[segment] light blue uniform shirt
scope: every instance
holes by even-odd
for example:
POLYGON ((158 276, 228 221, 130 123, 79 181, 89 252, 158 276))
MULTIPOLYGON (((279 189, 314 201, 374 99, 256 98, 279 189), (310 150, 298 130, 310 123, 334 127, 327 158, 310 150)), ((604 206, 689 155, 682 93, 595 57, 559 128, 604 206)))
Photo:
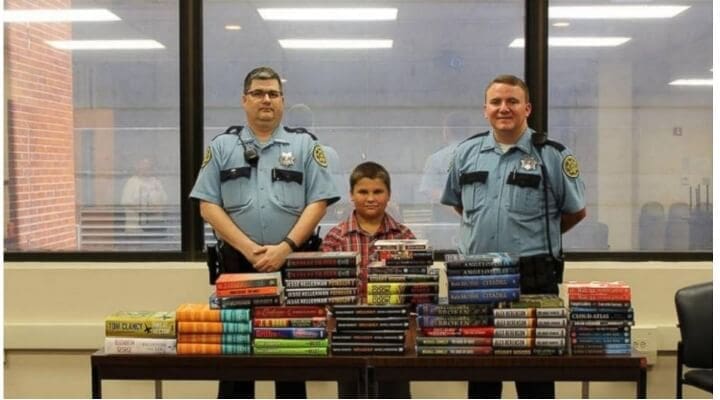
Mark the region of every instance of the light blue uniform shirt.
POLYGON ((328 168, 328 162, 321 145, 308 134, 289 132, 279 126, 266 143, 261 144, 247 127, 243 128, 240 135, 227 133, 219 135, 211 142, 190 197, 221 206, 241 230, 253 241, 262 245, 279 243, 285 238, 308 204, 325 199, 329 206, 340 198, 328 168), (249 148, 254 147, 259 155, 257 167, 252 167, 244 160, 244 150, 241 141, 249 148))
POLYGON ((491 133, 479 134, 460 143, 453 156, 444 192, 441 200, 442 204, 463 207, 459 251, 463 254, 477 254, 487 252, 510 252, 524 256, 547 254, 545 207, 541 163, 547 168, 550 233, 553 254, 559 255, 561 234, 560 229, 561 214, 576 213, 585 207, 583 182, 575 159, 569 150, 559 143, 549 141, 542 148, 542 158, 531 142, 532 129, 527 129, 518 141, 504 154, 491 133))

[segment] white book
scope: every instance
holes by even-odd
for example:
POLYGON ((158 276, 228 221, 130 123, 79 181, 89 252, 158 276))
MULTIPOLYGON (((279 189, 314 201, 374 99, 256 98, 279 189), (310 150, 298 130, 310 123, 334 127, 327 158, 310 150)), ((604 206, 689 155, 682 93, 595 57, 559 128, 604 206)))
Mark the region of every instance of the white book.
POLYGON ((147 338, 125 337, 106 337, 104 349, 106 354, 176 354, 177 340, 174 338, 147 338))

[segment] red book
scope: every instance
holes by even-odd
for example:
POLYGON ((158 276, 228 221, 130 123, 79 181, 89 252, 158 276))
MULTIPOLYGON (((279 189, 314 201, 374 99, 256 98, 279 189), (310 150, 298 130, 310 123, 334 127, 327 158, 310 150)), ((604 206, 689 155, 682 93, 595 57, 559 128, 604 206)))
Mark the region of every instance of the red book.
POLYGON ((278 286, 281 281, 281 274, 276 272, 277 273, 222 273, 217 279, 215 284, 217 290, 235 289, 270 286, 278 286))
POLYGON ((492 337, 494 332, 494 327, 490 326, 469 326, 467 327, 443 327, 423 328, 421 329, 423 336, 464 336, 487 337, 492 337))
POLYGON ((264 296, 277 295, 279 294, 279 286, 264 286, 262 287, 254 287, 231 289, 220 289, 216 287, 216 293, 217 297, 229 297, 233 296, 252 297, 264 296))
POLYGON ((258 318, 292 318, 315 317, 326 317, 327 313, 324 306, 279 306, 255 307, 253 310, 253 317, 258 318))

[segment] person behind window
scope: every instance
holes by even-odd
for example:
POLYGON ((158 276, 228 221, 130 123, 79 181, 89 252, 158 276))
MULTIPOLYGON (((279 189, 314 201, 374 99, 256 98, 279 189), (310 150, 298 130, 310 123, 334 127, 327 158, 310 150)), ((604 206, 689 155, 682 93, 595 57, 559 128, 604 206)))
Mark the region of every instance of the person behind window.
POLYGON ((153 162, 148 158, 144 158, 137 162, 134 175, 130 177, 123 187, 121 199, 121 204, 126 207, 125 216, 125 231, 130 232, 151 231, 164 230, 164 228, 156 226, 162 222, 162 214, 156 208, 167 204, 167 194, 160 180, 156 177, 151 175, 153 168, 153 162))
MULTIPOLYGON (((561 236, 585 217, 584 185, 577 161, 570 150, 558 142, 547 140, 527 126, 527 118, 531 112, 528 88, 523 81, 513 75, 500 75, 491 81, 485 92, 484 115, 492 127, 492 131, 475 135, 459 144, 453 157, 441 203, 454 207, 462 216, 460 254, 476 254, 488 252, 508 252, 520 255, 521 294, 539 293, 557 294, 563 271, 561 236)), ((554 398, 554 382, 516 382, 518 396, 522 398, 554 398)), ((502 389, 502 382, 470 382, 468 388, 469 398, 500 398, 502 389)))
MULTIPOLYGON (((361 253, 361 262, 358 276, 360 284, 358 296, 362 299, 366 299, 368 265, 370 261, 370 247, 375 240, 396 239, 416 239, 414 235, 409 228, 398 222, 387 213, 386 209, 391 196, 390 175, 382 165, 374 162, 364 162, 355 167, 350 176, 350 199, 354 206, 354 211, 347 219, 331 229, 325 237, 321 246, 321 251, 355 251, 361 253)), ((410 391, 409 382, 405 381, 379 383, 378 393, 381 398, 410 398, 410 391)), ((339 396, 344 398, 351 397, 357 397, 357 393, 353 393, 351 388, 342 382, 338 386, 339 396)))
MULTIPOLYGON (((270 67, 259 67, 249 72, 245 79, 242 103, 247 119, 247 127, 232 127, 212 140, 206 152, 203 163, 190 197, 199 200, 201 215, 213 228, 218 238, 218 246, 224 272, 270 272, 279 270, 290 253, 301 249, 326 211, 327 206, 337 201, 340 197, 328 171, 328 162, 322 146, 305 129, 280 126, 284 108, 283 89, 280 76, 270 67)), ((254 397, 254 381, 238 382, 220 381, 219 398, 254 397)), ((276 382, 276 398, 306 398, 305 382, 295 382, 276 382)))

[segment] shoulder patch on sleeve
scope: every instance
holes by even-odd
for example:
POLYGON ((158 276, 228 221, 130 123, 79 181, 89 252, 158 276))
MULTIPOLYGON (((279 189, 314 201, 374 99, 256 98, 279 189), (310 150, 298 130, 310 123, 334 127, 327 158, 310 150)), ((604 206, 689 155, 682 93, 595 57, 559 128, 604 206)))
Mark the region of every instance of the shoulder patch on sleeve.
POLYGON ((212 159, 212 152, 210 146, 208 146, 205 153, 204 158, 202 163, 201 168, 204 168, 212 159))
POLYGON ((576 158, 571 155, 569 155, 564 158, 562 163, 563 171, 565 175, 571 178, 577 178, 580 172, 579 168, 579 164, 576 158))
POLYGON ((312 152, 314 160, 318 163, 321 167, 326 168, 328 165, 327 159, 324 150, 323 150, 321 145, 316 143, 313 148, 312 152))

